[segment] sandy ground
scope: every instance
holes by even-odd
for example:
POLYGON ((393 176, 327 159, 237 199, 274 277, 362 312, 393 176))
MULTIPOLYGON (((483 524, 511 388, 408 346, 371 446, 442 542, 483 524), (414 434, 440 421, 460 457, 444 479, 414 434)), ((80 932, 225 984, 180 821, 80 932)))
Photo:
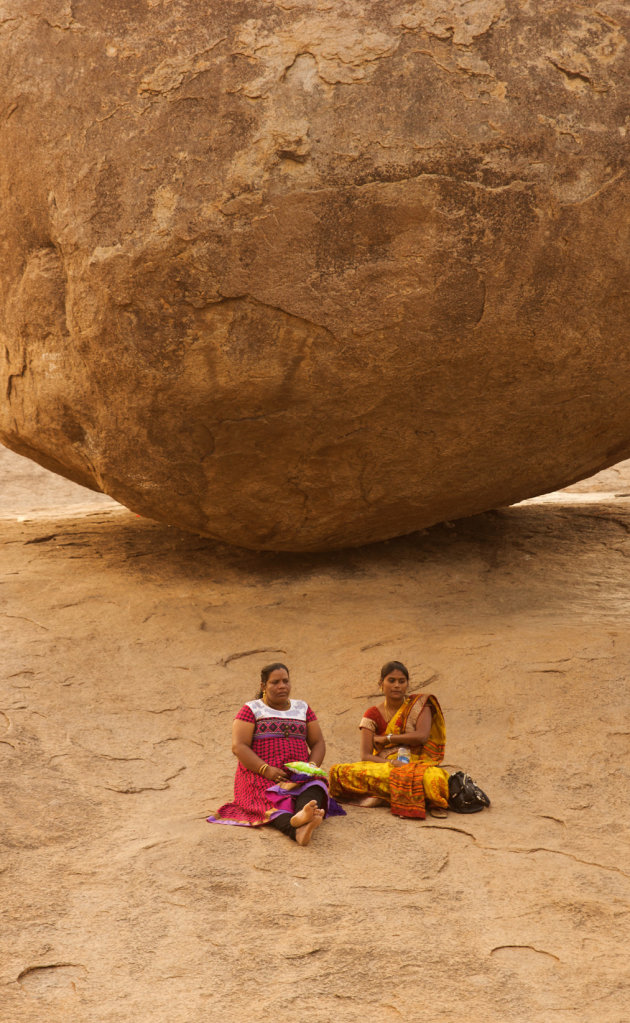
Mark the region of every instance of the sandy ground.
POLYGON ((0 449, 1 607, 0 756, 2 760, 0 1019, 5 1023, 200 1023, 225 1019, 239 1023, 406 1021, 462 1023, 626 1023, 630 1019, 629 746, 630 465, 624 464, 564 494, 431 529, 408 538, 336 555, 291 556, 242 552, 138 518, 107 499, 75 487, 0 449), (293 693, 314 705, 329 744, 327 763, 357 757, 360 712, 374 700, 379 664, 395 655, 410 665, 414 683, 438 694, 448 722, 447 764, 467 768, 494 800, 489 812, 422 822, 400 821, 385 809, 349 808, 348 817, 324 823, 305 850, 268 828, 257 832, 207 825, 204 816, 231 795, 234 761, 229 749, 232 714, 255 692, 260 665, 279 657, 292 667, 293 693))

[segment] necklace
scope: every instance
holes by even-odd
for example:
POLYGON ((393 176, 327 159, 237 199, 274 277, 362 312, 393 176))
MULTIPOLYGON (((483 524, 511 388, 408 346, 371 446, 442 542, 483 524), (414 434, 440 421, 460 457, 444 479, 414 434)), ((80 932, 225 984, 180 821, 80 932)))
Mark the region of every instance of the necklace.
POLYGON ((406 696, 400 704, 391 711, 386 700, 383 704, 384 712, 383 716, 386 722, 388 723, 402 707, 406 701, 406 696))

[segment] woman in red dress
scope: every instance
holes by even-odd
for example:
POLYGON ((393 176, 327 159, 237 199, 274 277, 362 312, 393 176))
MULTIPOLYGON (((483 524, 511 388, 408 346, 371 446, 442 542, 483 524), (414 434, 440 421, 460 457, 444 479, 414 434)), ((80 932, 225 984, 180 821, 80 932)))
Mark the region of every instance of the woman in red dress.
POLYGON ((232 751, 239 761, 235 776, 233 801, 221 807, 208 821, 215 823, 255 827, 269 824, 282 831, 301 845, 307 845, 325 817, 345 813, 329 796, 325 777, 298 776, 284 765, 294 762, 307 762, 311 770, 319 768, 324 758, 326 748, 323 736, 315 714, 305 701, 289 699, 291 688, 288 669, 284 664, 274 663, 261 670, 261 687, 257 698, 241 707, 233 723, 232 751))

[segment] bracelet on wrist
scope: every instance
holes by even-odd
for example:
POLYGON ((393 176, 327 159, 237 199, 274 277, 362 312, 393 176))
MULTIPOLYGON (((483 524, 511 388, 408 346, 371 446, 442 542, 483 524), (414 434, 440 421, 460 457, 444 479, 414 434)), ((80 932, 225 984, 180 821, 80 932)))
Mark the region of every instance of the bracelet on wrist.
POLYGON ((259 775, 265 777, 265 775, 266 769, 268 765, 264 763, 259 766, 258 771, 259 775))

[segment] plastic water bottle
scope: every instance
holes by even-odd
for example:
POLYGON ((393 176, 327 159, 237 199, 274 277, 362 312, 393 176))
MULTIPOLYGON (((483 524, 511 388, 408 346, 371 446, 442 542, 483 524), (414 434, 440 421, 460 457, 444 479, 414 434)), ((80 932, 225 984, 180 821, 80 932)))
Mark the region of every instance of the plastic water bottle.
POLYGON ((410 763, 410 750, 405 747, 399 747, 397 754, 397 762, 400 764, 406 764, 410 763))

